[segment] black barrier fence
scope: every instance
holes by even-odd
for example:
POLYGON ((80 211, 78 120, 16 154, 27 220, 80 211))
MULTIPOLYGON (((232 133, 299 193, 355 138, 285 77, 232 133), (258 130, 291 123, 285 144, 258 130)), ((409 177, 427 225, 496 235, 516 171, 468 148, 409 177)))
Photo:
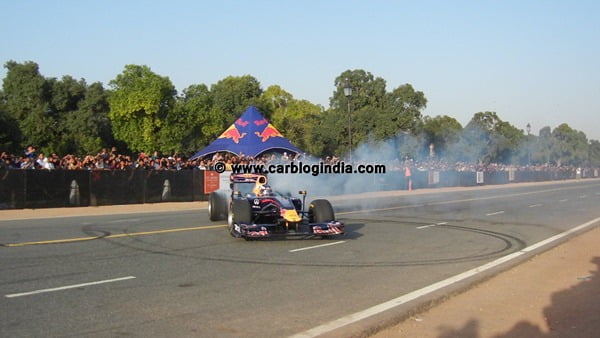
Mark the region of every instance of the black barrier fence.
MULTIPOLYGON (((159 170, 34 170, 0 169, 0 209, 44 208, 51 207, 86 206, 150 203, 173 201, 204 201, 208 199, 208 195, 204 193, 204 170, 165 171, 159 170)), ((463 171, 431 171, 415 170, 410 178, 413 189, 505 184, 509 183, 530 182, 599 177, 599 169, 555 169, 557 170, 537 171, 520 170, 479 172, 463 171)), ((343 189, 338 189, 338 193, 356 193, 369 191, 400 190, 408 188, 408 180, 402 171, 391 171, 385 174, 370 175, 368 180, 364 180, 359 184, 349 184, 343 189)), ((338 177, 332 176, 330 181, 325 179, 332 184, 342 184, 338 177)), ((294 177, 300 182, 295 185, 301 186, 301 178, 294 177)))
POLYGON ((31 170, 5 169, 0 171, 0 209, 40 208, 78 206, 92 206, 122 204, 154 203, 169 201, 199 201, 208 199, 203 189, 204 179, 204 172, 199 170, 172 171, 136 170, 117 171, 109 170, 31 170))

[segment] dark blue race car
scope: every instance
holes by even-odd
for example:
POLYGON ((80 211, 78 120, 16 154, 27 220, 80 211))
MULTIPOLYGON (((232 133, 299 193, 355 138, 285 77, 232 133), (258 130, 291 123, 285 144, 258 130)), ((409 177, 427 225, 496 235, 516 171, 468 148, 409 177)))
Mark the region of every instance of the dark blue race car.
POLYGON ((299 194, 303 196, 302 200, 273 192, 265 175, 251 174, 231 174, 230 179, 230 193, 225 193, 221 191, 212 192, 209 196, 208 210, 210 220, 215 221, 227 219, 228 232, 233 236, 248 239, 263 238, 275 236, 289 236, 293 235, 329 237, 344 234, 344 224, 336 220, 333 209, 329 201, 324 199, 317 199, 310 202, 308 210, 304 210, 306 191, 300 191, 299 194))

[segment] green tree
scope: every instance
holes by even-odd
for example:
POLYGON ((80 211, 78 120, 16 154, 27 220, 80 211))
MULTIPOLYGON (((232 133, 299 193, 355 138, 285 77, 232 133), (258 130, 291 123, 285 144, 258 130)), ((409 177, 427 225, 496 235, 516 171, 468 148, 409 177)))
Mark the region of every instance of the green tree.
POLYGON ((416 90, 409 84, 402 85, 387 94, 385 80, 363 70, 347 70, 337 77, 334 84, 336 89, 330 101, 330 108, 325 115, 333 115, 331 121, 337 121, 338 127, 330 130, 336 130, 339 135, 330 135, 330 140, 339 145, 336 152, 343 153, 348 151, 350 134, 352 139, 352 148, 356 148, 361 143, 366 141, 375 142, 393 139, 401 153, 406 153, 413 156, 420 152, 423 145, 419 137, 422 127, 421 111, 426 107, 427 100, 422 92, 416 90), (344 90, 349 85, 352 89, 351 97, 346 97, 344 90), (346 127, 341 128, 345 123, 346 127))
POLYGON ((114 134, 116 139, 124 141, 132 151, 146 151, 161 150, 157 135, 165 125, 165 121, 173 109, 176 91, 169 78, 157 75, 148 66, 132 65, 126 65, 124 71, 110 82, 112 92, 108 99, 110 106, 109 117, 111 121, 114 134))
MULTIPOLYGON (((386 96, 386 83, 383 78, 377 77, 370 73, 360 69, 358 70, 348 70, 344 72, 336 78, 335 83, 336 90, 332 99, 332 107, 339 116, 339 123, 343 124, 349 119, 345 134, 351 131, 352 143, 352 147, 355 148, 361 143, 372 137, 378 140, 384 139, 386 135, 384 129, 387 123, 382 123, 388 118, 385 116, 386 96), (344 89, 349 84, 352 89, 352 97, 345 97, 344 89), (349 116, 347 115, 350 109, 349 116)), ((341 135, 342 144, 349 144, 345 137, 351 135, 341 135)), ((343 152, 347 152, 347 145, 343 152)))
POLYGON ((559 166, 564 164, 569 165, 581 165, 588 159, 588 144, 587 139, 584 133, 573 129, 565 123, 564 123, 556 127, 552 132, 552 136, 554 140, 554 145, 552 149, 552 160, 559 166))
POLYGON ((260 98, 263 92, 257 79, 249 75, 238 77, 230 76, 212 85, 210 90, 211 94, 212 102, 213 116, 225 116, 225 124, 222 126, 225 127, 232 123, 251 105, 255 106, 268 118, 270 118, 270 111, 262 103, 260 98))
POLYGON ((313 134, 316 130, 314 127, 319 121, 323 108, 319 105, 315 105, 306 100, 295 100, 292 95, 281 88, 280 86, 275 85, 269 87, 263 94, 261 99, 271 112, 271 121, 275 127, 293 143, 301 149, 311 153, 314 150, 321 151, 321 148, 313 148, 312 140, 313 134))
POLYGON ((55 78, 48 79, 49 88, 51 93, 51 109, 58 112, 76 111, 80 102, 85 96, 87 88, 86 82, 82 79, 78 81, 69 75, 65 75, 58 82, 55 78))
POLYGON ((531 157, 532 163, 543 164, 550 164, 552 159, 552 150, 554 147, 555 140, 552 136, 552 130, 550 126, 545 126, 540 130, 536 139, 532 147, 532 152, 531 157))
POLYGON ((345 122, 348 118, 342 118, 339 113, 332 110, 328 110, 322 114, 316 123, 312 128, 309 136, 310 140, 306 151, 315 156, 320 157, 335 155, 339 156, 349 149, 347 147, 348 142, 346 137, 345 142, 341 139, 347 135, 347 125, 345 122))
POLYGON ((337 77, 334 82, 335 90, 330 100, 330 108, 324 115, 324 131, 329 135, 323 135, 322 140, 328 143, 328 154, 346 154, 350 148, 350 137, 352 142, 352 148, 363 142, 372 135, 377 137, 380 133, 377 127, 384 118, 380 118, 385 106, 386 93, 385 89, 386 83, 382 78, 375 77, 370 73, 360 69, 356 70, 346 70, 337 77), (347 98, 343 89, 349 86, 352 88, 352 95, 347 98))
POLYGON ((423 125, 423 129, 427 143, 433 145, 436 156, 441 157, 447 156, 453 158, 453 154, 447 154, 447 150, 452 149, 459 141, 463 127, 456 119, 446 115, 442 116, 430 117, 428 116, 424 117, 423 125))
POLYGON ((517 151, 523 140, 523 131, 518 129, 507 122, 501 120, 495 112, 485 111, 476 113, 465 128, 457 147, 458 159, 463 161, 483 163, 511 163, 513 160, 513 156, 517 151))
POLYGON ((596 167, 600 167, 600 141, 596 140, 590 140, 588 149, 589 157, 588 165, 591 166, 596 167))
POLYGON ((387 95, 386 114, 389 118, 388 122, 382 121, 382 125, 387 127, 389 131, 385 136, 386 138, 394 135, 401 131, 409 131, 414 135, 420 134, 422 127, 422 116, 421 111, 426 108, 427 100, 423 92, 419 91, 415 91, 411 84, 404 84, 395 89, 387 95))
POLYGON ((76 139, 88 136, 88 129, 81 129, 81 124, 86 122, 80 120, 77 116, 80 101, 86 96, 87 85, 83 79, 79 81, 70 76, 66 75, 60 81, 53 78, 47 79, 48 86, 51 94, 50 99, 50 109, 56 118, 55 136, 50 142, 47 149, 63 154, 70 153, 80 153, 79 145, 76 139))
POLYGON ((70 149, 68 146, 62 153, 68 152, 81 155, 97 153, 101 148, 115 145, 109 118, 108 117, 109 109, 108 98, 108 94, 100 82, 96 82, 87 87, 83 97, 77 102, 77 110, 73 110, 66 112, 61 120, 63 124, 65 132, 63 139, 69 141, 70 149))
POLYGON ((524 132, 505 121, 501 121, 496 127, 492 135, 491 150, 490 155, 492 161, 496 163, 516 164, 518 160, 518 151, 526 139, 523 133, 524 132))
POLYGON ((161 130, 161 142, 165 145, 162 147, 173 151, 177 150, 177 146, 179 143, 180 150, 186 153, 192 153, 212 142, 223 130, 226 119, 224 114, 216 114, 212 107, 212 98, 207 86, 203 84, 192 85, 182 91, 182 95, 178 97, 174 111, 168 116, 167 123, 171 128, 161 130))
POLYGON ((9 115, 7 105, 6 99, 3 92, 0 90, 0 150, 14 153, 18 152, 20 147, 20 130, 17 121, 9 115))
POLYGON ((5 105, 9 120, 18 122, 20 133, 22 134, 21 145, 23 147, 30 144, 40 147, 49 144, 55 136, 57 123, 55 114, 51 109, 49 100, 50 96, 49 86, 46 80, 40 73, 37 63, 30 61, 21 64, 14 61, 8 61, 4 66, 7 70, 7 74, 3 81, 3 90, 6 101, 5 105))

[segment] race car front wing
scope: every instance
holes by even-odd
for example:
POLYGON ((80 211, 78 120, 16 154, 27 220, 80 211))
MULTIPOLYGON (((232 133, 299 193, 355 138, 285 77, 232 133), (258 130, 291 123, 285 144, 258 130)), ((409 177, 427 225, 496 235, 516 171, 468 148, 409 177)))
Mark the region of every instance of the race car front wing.
POLYGON ((308 236, 312 235, 327 236, 331 236, 344 234, 344 223, 337 221, 331 221, 333 222, 321 223, 309 223, 299 226, 297 230, 291 230, 283 232, 275 232, 271 230, 277 226, 274 224, 235 224, 234 229, 238 231, 241 237, 250 238, 263 238, 270 237, 275 235, 280 236, 308 236))

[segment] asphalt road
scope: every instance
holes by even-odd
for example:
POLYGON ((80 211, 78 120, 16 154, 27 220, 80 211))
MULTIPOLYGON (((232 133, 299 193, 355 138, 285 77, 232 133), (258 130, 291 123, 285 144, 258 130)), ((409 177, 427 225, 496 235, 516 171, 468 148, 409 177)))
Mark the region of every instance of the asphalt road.
MULTIPOLYGON (((361 333, 352 325, 329 331, 328 323, 343 318, 520 251, 536 243, 600 217, 600 180, 588 180, 540 186, 529 185, 420 194, 409 193, 385 197, 333 198, 338 218, 346 222, 348 234, 334 239, 301 239, 246 241, 229 237, 223 223, 209 222, 205 209, 201 210, 0 221, 0 336, 66 336, 89 337, 123 336, 206 337, 285 337, 297 334, 309 336, 318 331, 326 336, 344 336, 361 333)), ((404 312, 418 303, 405 304, 404 312)))

